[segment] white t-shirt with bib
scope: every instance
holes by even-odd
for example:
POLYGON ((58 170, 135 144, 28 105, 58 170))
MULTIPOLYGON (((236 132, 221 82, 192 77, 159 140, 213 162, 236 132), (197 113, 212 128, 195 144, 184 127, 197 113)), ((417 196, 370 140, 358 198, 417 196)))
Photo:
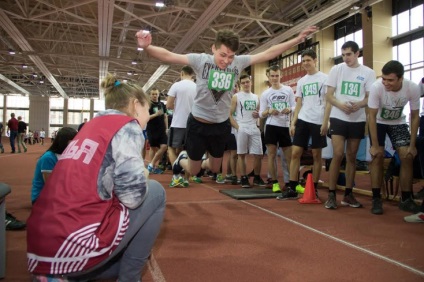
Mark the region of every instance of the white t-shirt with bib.
MULTIPOLYGON (((375 71, 363 65, 360 65, 355 68, 348 67, 345 63, 342 63, 332 67, 330 71, 326 85, 335 88, 335 98, 342 103, 349 102, 358 102, 364 99, 367 91, 368 93, 376 78, 375 71)), ((362 122, 366 121, 365 108, 362 108, 355 112, 348 115, 338 108, 333 106, 331 112, 330 117, 349 122, 362 122)))
MULTIPOLYGON (((293 111, 295 107, 295 98, 294 93, 291 87, 283 85, 278 89, 270 88, 264 91, 261 96, 260 101, 260 114, 267 109, 276 109, 281 112, 284 108, 291 108, 293 111)), ((271 125, 283 127, 289 127, 291 119, 291 114, 284 114, 280 113, 277 115, 271 115, 267 117, 266 124, 271 125)))
POLYGON ((312 75, 307 74, 298 81, 297 84, 295 97, 302 98, 302 107, 299 112, 298 119, 311 123, 321 125, 323 121, 325 105, 326 104, 325 95, 327 88, 325 84, 327 80, 328 76, 320 71, 312 75))
POLYGON ((252 125, 256 127, 256 121, 257 119, 252 116, 252 112, 256 111, 259 103, 259 99, 257 95, 250 92, 251 93, 242 92, 242 91, 235 94, 237 98, 237 102, 235 119, 239 126, 247 126, 252 125))
POLYGON ((368 107, 374 109, 378 109, 377 115, 376 117, 377 123, 391 125, 406 124, 406 117, 403 113, 403 110, 406 104, 409 104, 411 110, 419 110, 420 106, 420 90, 418 85, 407 79, 403 79, 402 87, 398 92, 386 91, 381 78, 372 85, 368 100, 368 107))

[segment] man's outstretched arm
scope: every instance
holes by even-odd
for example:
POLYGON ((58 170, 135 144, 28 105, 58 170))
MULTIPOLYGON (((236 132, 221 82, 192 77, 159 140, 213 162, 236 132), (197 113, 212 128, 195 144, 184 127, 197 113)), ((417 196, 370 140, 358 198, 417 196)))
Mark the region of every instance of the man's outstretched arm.
POLYGON ((137 42, 139 47, 143 48, 145 52, 146 52, 151 56, 163 62, 171 64, 180 64, 185 65, 189 64, 188 57, 185 55, 175 53, 168 50, 164 48, 151 45, 152 39, 151 33, 139 30, 136 34, 137 42))
POLYGON ((305 29, 301 32, 299 34, 297 37, 279 44, 275 45, 264 51, 260 53, 251 56, 251 64, 253 65, 257 63, 259 63, 266 62, 275 58, 280 55, 287 50, 296 45, 304 41, 306 37, 315 32, 319 29, 318 28, 314 26, 310 26, 305 29))

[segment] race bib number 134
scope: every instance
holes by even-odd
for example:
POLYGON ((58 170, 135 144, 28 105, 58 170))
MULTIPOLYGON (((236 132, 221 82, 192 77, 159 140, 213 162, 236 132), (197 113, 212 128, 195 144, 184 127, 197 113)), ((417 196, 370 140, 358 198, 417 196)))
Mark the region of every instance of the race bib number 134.
POLYGON ((346 95, 350 96, 359 97, 360 95, 360 90, 361 84, 356 82, 343 81, 342 83, 341 92, 342 95, 346 95))
POLYGON ((233 90, 233 86, 235 77, 235 75, 236 74, 217 70, 211 70, 209 74, 208 84, 208 88, 212 90, 223 91, 229 91, 233 90))

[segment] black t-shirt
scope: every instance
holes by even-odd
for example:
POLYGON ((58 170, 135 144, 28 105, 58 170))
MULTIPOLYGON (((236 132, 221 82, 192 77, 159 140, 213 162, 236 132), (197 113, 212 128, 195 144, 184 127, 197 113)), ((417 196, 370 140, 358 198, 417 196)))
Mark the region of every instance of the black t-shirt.
POLYGON ((18 133, 26 133, 27 126, 25 122, 23 121, 19 121, 18 124, 18 133))
MULTIPOLYGON (((166 130, 165 126, 164 115, 160 115, 152 119, 148 122, 146 130, 153 133, 158 132, 163 132, 166 130)), ((151 106, 149 110, 149 114, 151 115, 155 113, 160 110, 162 110, 164 114, 165 114, 167 110, 165 104, 159 101, 160 102, 151 102, 151 106)))

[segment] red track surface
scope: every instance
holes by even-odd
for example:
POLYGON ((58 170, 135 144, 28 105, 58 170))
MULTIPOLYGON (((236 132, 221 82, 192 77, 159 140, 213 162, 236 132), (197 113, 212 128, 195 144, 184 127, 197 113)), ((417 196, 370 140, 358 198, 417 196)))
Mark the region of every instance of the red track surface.
MULTIPOLYGON (((403 222, 403 217, 408 214, 399 210, 396 202, 384 201, 384 215, 377 216, 370 214, 371 198, 358 194, 357 199, 365 205, 361 210, 341 206, 336 210, 326 210, 322 204, 312 205, 302 205, 295 201, 280 201, 269 199, 238 201, 219 193, 219 189, 240 188, 226 184, 217 184, 208 178, 204 178, 204 184, 191 184, 190 188, 168 188, 171 175, 169 171, 164 174, 150 176, 162 182, 167 191, 167 207, 165 220, 150 261, 143 274, 143 281, 191 282, 242 281, 424 281, 424 224, 410 224, 403 222)), ((48 146, 32 145, 26 154, 0 154, 0 180, 12 185, 12 192, 7 199, 7 210, 24 221, 31 210, 30 190, 33 171, 37 159, 48 146)), ((7 271, 5 281, 28 281, 30 276, 26 267, 26 231, 7 231, 7 271)), ((356 182, 358 188, 369 187, 369 176, 358 176, 356 182)), ((326 190, 321 188, 320 194, 323 201, 327 196, 326 190)), ((9 148, 7 141, 2 139, 7 152, 9 148)), ((262 177, 267 172, 265 159, 262 177)), ((327 173, 323 172, 322 179, 326 181, 327 173)), ((339 192, 338 201, 343 196, 339 192)))

